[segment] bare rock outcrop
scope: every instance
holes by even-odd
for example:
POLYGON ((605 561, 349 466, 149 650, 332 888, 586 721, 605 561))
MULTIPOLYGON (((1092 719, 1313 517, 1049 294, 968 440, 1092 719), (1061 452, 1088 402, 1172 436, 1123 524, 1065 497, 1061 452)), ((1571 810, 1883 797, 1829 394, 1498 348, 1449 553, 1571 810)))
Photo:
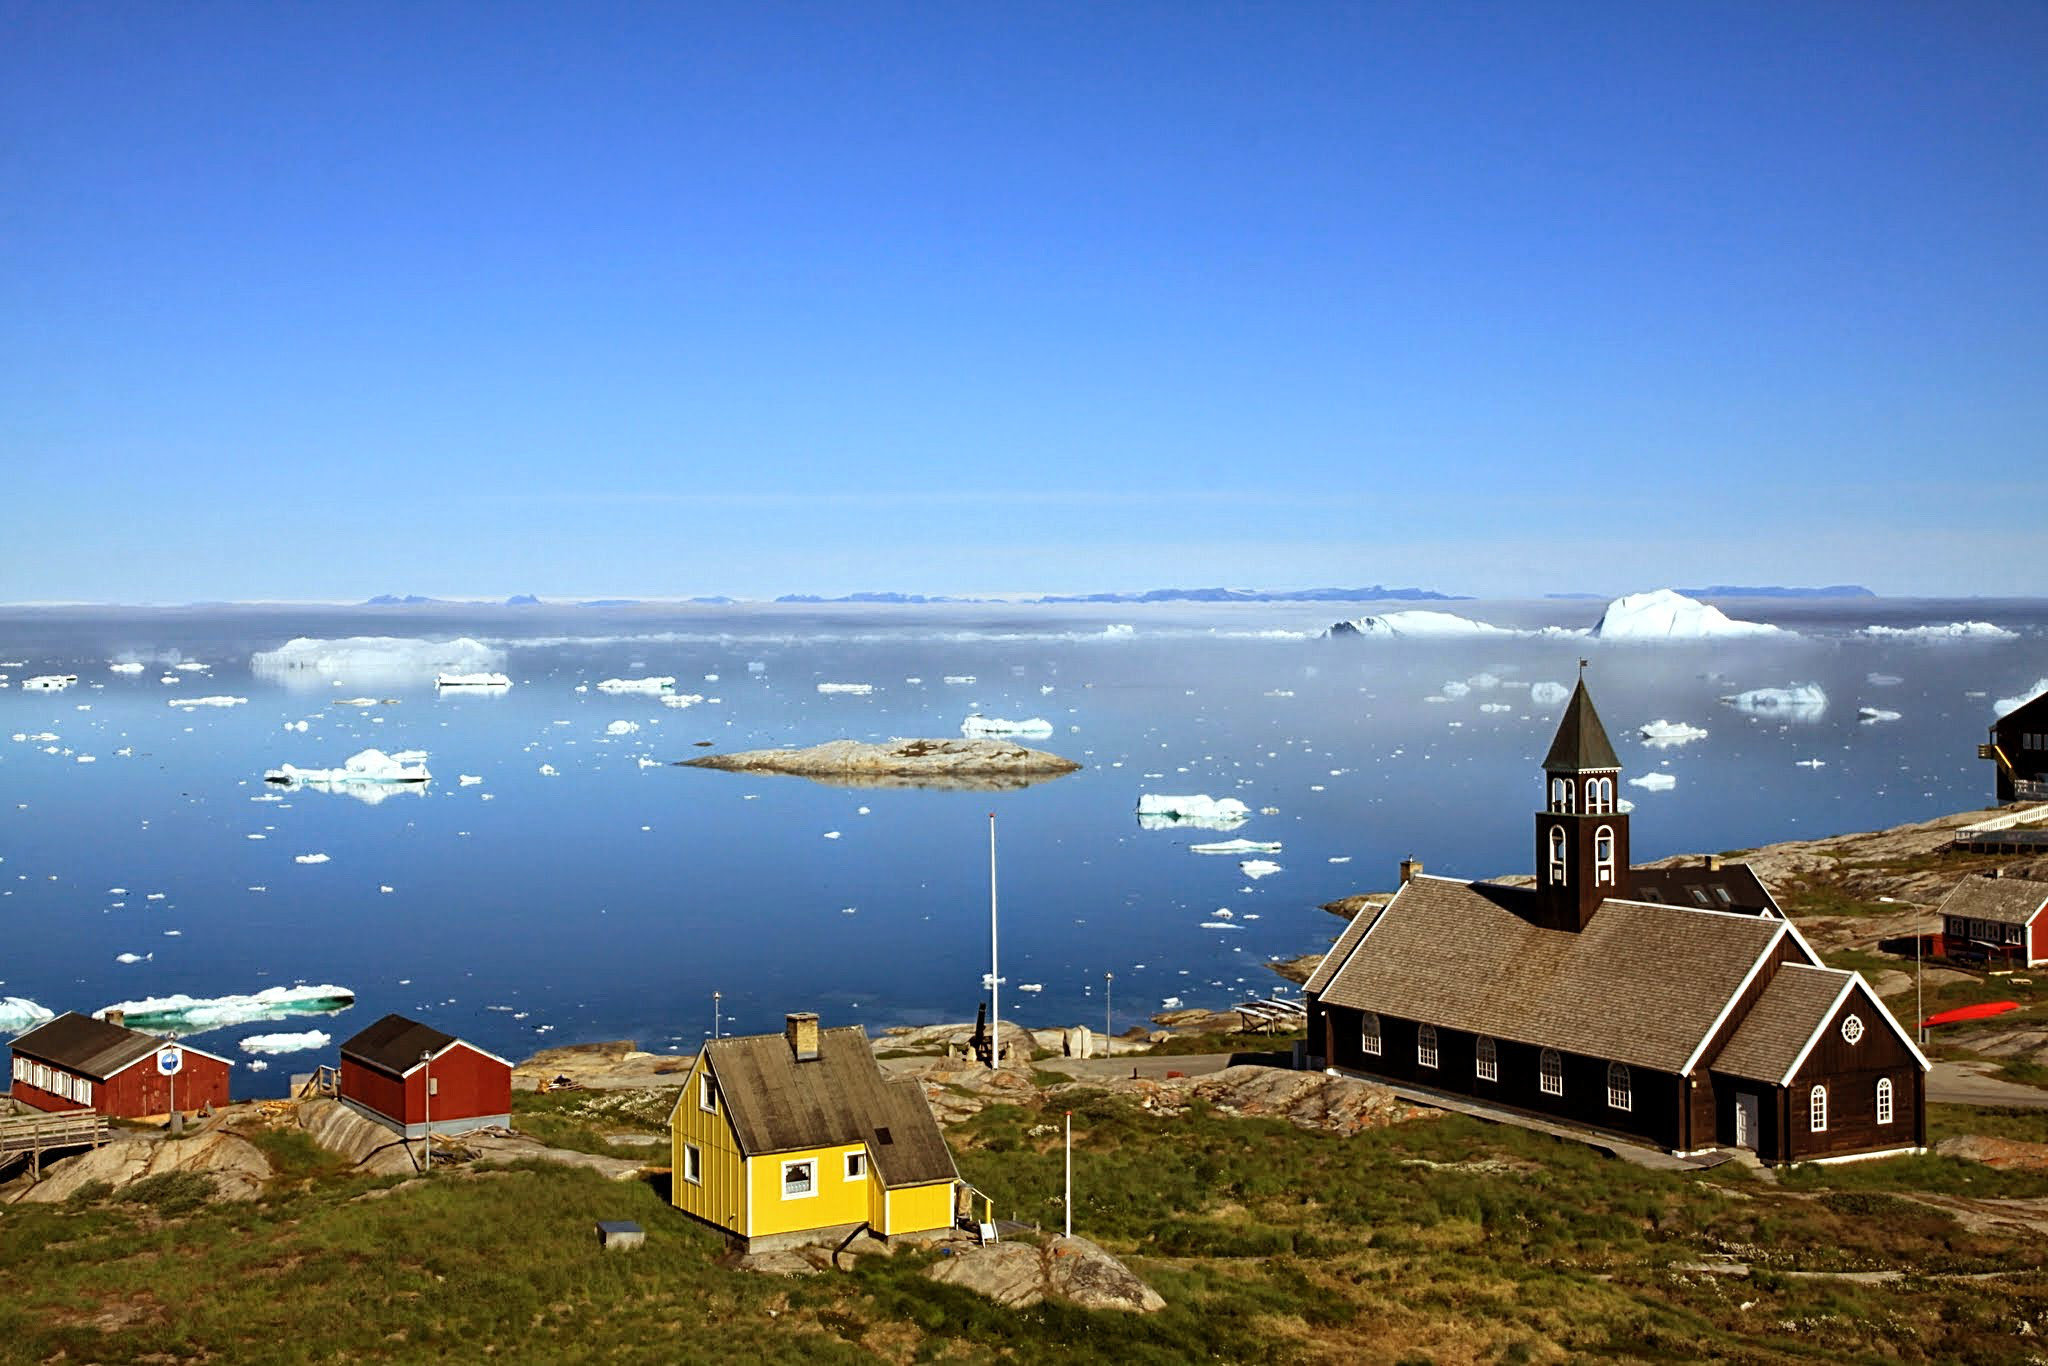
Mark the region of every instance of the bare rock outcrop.
POLYGON ((1202 1075, 1164 1079, 1126 1078, 1081 1084, 1137 1097, 1147 1111, 1171 1118, 1198 1101, 1225 1115, 1283 1119, 1302 1129, 1346 1135, 1436 1115, 1440 1112, 1406 1103, 1384 1086, 1348 1077, 1251 1065, 1238 1065, 1202 1075))
POLYGON ((1974 1135, 1963 1135, 1942 1140, 1934 1146, 1937 1155, 1976 1162, 1998 1169, 2035 1171, 2048 1169, 2048 1145, 2023 1141, 1974 1135))
POLYGON ((514 1067, 513 1077, 515 1089, 533 1089, 564 1075, 580 1086, 595 1089, 634 1089, 680 1085, 694 1061, 693 1055, 651 1053, 639 1049, 635 1040, 617 1040, 552 1048, 539 1051, 514 1067))
POLYGON ((1112 1255, 1085 1237, 1054 1238, 1042 1246, 1023 1241, 960 1249, 934 1263, 926 1274, 934 1280, 971 1289, 1008 1307, 1023 1308, 1053 1297, 1087 1308, 1151 1313, 1165 1307, 1165 1300, 1112 1255))
MULTIPOLYGON (((373 1174, 400 1174, 419 1170, 421 1146, 418 1140, 405 1141, 392 1131, 363 1117, 334 1099, 320 1098, 297 1105, 295 1120, 320 1146, 354 1164, 356 1171, 373 1174)), ((434 1138, 435 1164, 475 1161, 506 1162, 531 1159, 591 1169, 612 1180, 632 1178, 639 1173, 643 1165, 637 1161, 550 1147, 529 1136, 495 1129, 434 1138)))
POLYGON ((997 739, 898 739, 879 744, 842 739, 806 748, 776 748, 704 756, 679 762, 686 766, 732 771, 792 774, 835 785, 869 787, 903 786, 985 790, 1014 789, 1076 771, 1082 765, 1061 756, 997 739))
POLYGON ((59 1203, 87 1184, 103 1181, 117 1190, 146 1178, 176 1172, 202 1173, 213 1181, 215 1199, 248 1201, 257 1197, 273 1173, 269 1162, 260 1149, 241 1137, 216 1129, 181 1139, 155 1138, 120 1139, 48 1167, 43 1179, 22 1191, 16 1198, 23 1203, 59 1203))

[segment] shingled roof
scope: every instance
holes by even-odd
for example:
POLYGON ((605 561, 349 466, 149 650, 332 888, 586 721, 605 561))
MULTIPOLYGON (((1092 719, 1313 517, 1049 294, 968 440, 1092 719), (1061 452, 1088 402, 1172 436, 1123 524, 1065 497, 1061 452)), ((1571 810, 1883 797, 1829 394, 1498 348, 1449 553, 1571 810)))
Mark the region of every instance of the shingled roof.
POLYGON ((1607 899, 1579 932, 1541 928, 1529 920, 1535 890, 1417 875, 1409 881, 1327 975, 1318 996, 1324 1002, 1673 1073, 1684 1072, 1757 965, 1789 929, 1778 919, 1607 899))
POLYGON ((1944 899, 1938 909, 1938 914, 1979 919, 2002 924, 2026 925, 2048 902, 2048 884, 2020 878, 1974 876, 1963 879, 1944 899))
POLYGON ((1591 700, 1582 676, 1568 702, 1551 747, 1543 762, 1544 771, 1554 773, 1620 769, 1621 765, 1591 700))
POLYGON ((1779 970, 1711 1066, 1716 1071, 1776 1085, 1785 1085, 1808 1041, 1824 1026, 1844 992, 1850 988, 1855 978, 1850 972, 1789 963, 1779 970))
POLYGON ((75 1012, 67 1012, 14 1039, 13 1050, 91 1079, 103 1081, 155 1052, 165 1042, 157 1037, 75 1012))
POLYGON ((344 1042, 341 1047, 342 1056, 392 1074, 401 1076, 419 1065, 422 1052, 436 1055, 459 1041, 456 1037, 396 1013, 388 1014, 344 1042))
POLYGON ((1694 861, 1679 865, 1656 868, 1635 867, 1629 872, 1629 895, 1632 900, 1664 903, 1706 909, 1747 911, 1777 915, 1783 913, 1752 868, 1746 863, 1729 863, 1710 868, 1694 861))
POLYGON ((887 1082, 882 1076, 862 1027, 849 1026, 820 1030, 818 1058, 798 1062, 785 1034, 732 1038, 708 1042, 703 1049, 741 1147, 748 1156, 863 1142, 886 1188, 957 1179, 957 1170, 918 1083, 913 1078, 887 1082))

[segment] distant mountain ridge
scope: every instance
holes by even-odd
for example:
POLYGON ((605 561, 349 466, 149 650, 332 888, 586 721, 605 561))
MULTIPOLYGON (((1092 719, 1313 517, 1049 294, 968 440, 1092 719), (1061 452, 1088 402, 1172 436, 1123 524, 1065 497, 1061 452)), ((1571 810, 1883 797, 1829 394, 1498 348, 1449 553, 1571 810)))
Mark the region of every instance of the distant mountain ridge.
MULTIPOLYGON (((1880 596, 1866 587, 1858 585, 1835 585, 1820 587, 1753 586, 1712 585, 1714 586, 1680 588, 1675 591, 1689 597, 1740 597, 1766 599, 1819 599, 1874 598, 1880 596)), ((1542 595, 1547 600, 1601 600, 1609 598, 1610 594, 1587 592, 1555 592, 1542 595)))
MULTIPOLYGON (((1470 595, 1449 594, 1424 588, 1373 586, 1350 588, 1329 587, 1298 590, 1265 590, 1221 587, 1156 589, 1139 592, 1107 592, 1079 595, 1048 595, 1026 598, 999 598, 876 591, 865 591, 839 595, 792 593, 773 598, 773 603, 804 605, 864 604, 873 605, 1009 604, 1014 605, 1193 603, 1440 601, 1470 601, 1470 595)), ((416 595, 383 594, 367 599, 364 606, 471 605, 452 600, 416 595)), ((567 605, 587 607, 619 607, 641 605, 641 599, 583 599, 567 605)), ((544 605, 536 595, 520 594, 505 599, 502 605, 510 607, 544 605)), ((686 598, 690 603, 713 605, 733 604, 744 600, 718 595, 686 598)))

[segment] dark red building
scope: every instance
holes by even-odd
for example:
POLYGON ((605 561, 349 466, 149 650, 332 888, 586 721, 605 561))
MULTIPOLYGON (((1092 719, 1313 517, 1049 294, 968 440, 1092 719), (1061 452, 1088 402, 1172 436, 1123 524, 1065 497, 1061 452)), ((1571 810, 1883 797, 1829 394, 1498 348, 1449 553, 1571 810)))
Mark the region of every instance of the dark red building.
POLYGON ((452 1135, 487 1126, 510 1126, 511 1063, 430 1026, 397 1014, 389 1014, 346 1041, 341 1048, 339 1098, 358 1113, 407 1137, 419 1138, 428 1131, 452 1135))
POLYGON ((46 1112, 89 1108, 109 1117, 136 1118, 170 1113, 174 1078, 159 1071, 158 1052, 170 1050, 179 1054, 175 1086, 177 1107, 185 1112, 228 1103, 230 1060, 114 1023, 69 1011, 18 1037, 12 1043, 13 1098, 46 1112))
POLYGON ((2048 693, 2028 701, 1999 717, 1990 728, 1988 742, 1979 747, 1979 756, 1996 762, 1996 798, 2000 803, 2048 799, 2048 693))
POLYGON ((1977 966, 2034 967, 2048 960, 2048 888, 2048 884, 1995 873, 1965 878, 1945 897, 1939 908, 1941 927, 1936 956, 1977 966))
POLYGON ((1615 793, 1621 766, 1581 681, 1545 761, 1545 804, 1536 817, 1537 877, 1533 888, 1412 875, 1385 906, 1361 910, 1307 982, 1310 1059, 1316 1065, 1626 1135, 1680 1153, 1745 1147, 1770 1164, 1917 1150, 1925 1145, 1924 1056, 1858 974, 1825 967, 1746 869, 1695 866, 1647 879, 1640 896, 1628 860, 1630 811, 1615 793))

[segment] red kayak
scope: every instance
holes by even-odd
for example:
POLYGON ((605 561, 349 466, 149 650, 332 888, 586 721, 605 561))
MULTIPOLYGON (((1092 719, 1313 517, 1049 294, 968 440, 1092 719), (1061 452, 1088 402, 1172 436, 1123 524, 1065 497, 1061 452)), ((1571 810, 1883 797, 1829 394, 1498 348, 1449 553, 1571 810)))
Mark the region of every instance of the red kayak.
POLYGON ((1973 1004, 1941 1012, 1928 1017, 1923 1022, 1923 1027, 1986 1018, 2019 1008, 2018 1003, 2010 1001, 1973 1004))

